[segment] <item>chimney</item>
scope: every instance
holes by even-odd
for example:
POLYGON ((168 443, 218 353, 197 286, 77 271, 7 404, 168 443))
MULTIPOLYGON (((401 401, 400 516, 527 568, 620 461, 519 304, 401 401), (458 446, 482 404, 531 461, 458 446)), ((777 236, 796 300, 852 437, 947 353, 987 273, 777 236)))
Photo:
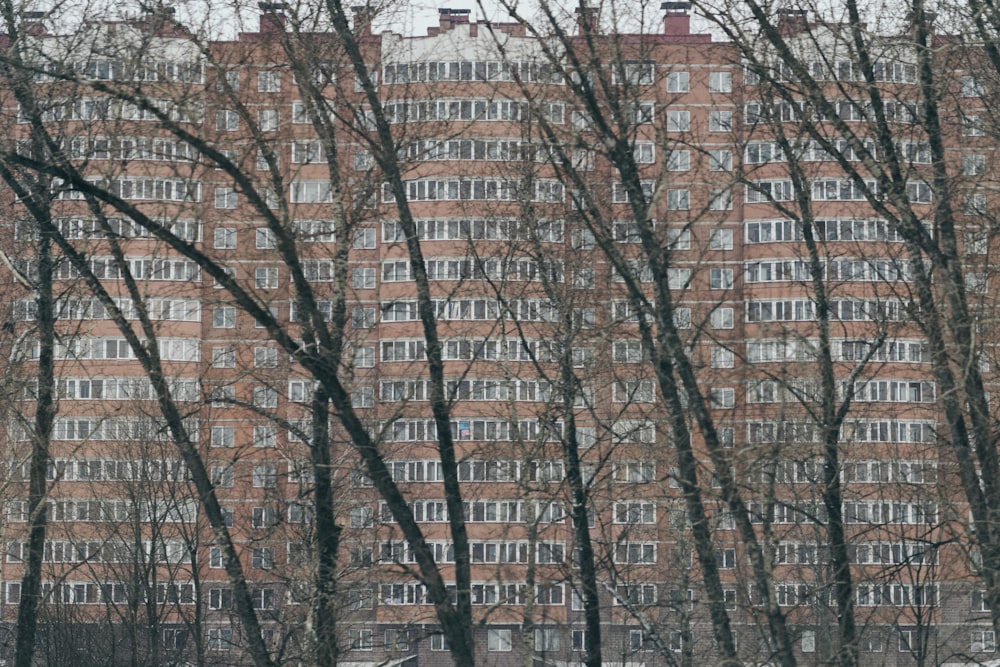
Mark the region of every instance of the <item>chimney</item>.
POLYGON ((154 33, 158 33, 169 29, 175 22, 175 17, 176 9, 172 7, 160 5, 143 5, 145 12, 145 22, 154 33))
POLYGON ((598 30, 599 8, 582 5, 576 8, 578 32, 581 34, 593 33, 598 30))
POLYGON ((804 9, 796 9, 786 8, 778 11, 779 21, 779 29, 782 35, 787 36, 794 36, 808 31, 808 10, 804 9))
POLYGON ((39 37, 46 34, 46 30, 43 21, 46 12, 38 11, 29 11, 24 13, 24 32, 30 36, 39 37))
POLYGON ((366 5, 352 6, 354 29, 356 34, 360 37, 372 36, 372 20, 373 12, 370 6, 366 5))
POLYGON ((690 35, 690 17, 689 13, 691 6, 690 2, 667 1, 661 4, 661 10, 664 11, 664 34, 670 36, 685 36, 690 35))
POLYGON ((439 21, 440 31, 443 32, 451 29, 458 24, 468 24, 470 20, 471 9, 461 9, 439 8, 439 21))
POLYGON ((910 9, 907 13, 906 20, 909 27, 909 33, 912 38, 916 38, 919 20, 923 19, 924 29, 927 34, 933 34, 935 31, 935 25, 937 17, 937 13, 930 10, 924 10, 920 15, 910 9))
POLYGON ((287 8, 287 4, 281 3, 259 2, 258 5, 262 13, 260 17, 259 30, 260 34, 278 34, 284 32, 286 19, 284 12, 287 8))

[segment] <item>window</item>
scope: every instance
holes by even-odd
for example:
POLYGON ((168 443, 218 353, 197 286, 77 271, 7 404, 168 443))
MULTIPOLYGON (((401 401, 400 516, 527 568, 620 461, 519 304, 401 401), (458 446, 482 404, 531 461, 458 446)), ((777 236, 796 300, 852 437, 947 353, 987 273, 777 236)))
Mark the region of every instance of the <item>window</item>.
POLYGON ((256 154, 255 165, 255 169, 258 171, 268 171, 270 167, 268 161, 267 156, 263 150, 258 150, 256 154))
POLYGON ((711 368, 734 368, 734 352, 731 350, 720 346, 716 346, 711 349, 711 368))
POLYGON ((585 131, 592 131, 592 123, 589 114, 580 110, 573 110, 571 116, 571 122, 574 128, 575 129, 585 131))
POLYGON ((593 363, 594 355, 594 348, 590 347, 573 347, 571 350, 572 363, 574 367, 586 367, 593 363))
POLYGON ((732 171, 732 157, 733 155, 731 150, 709 150, 709 165, 710 171, 732 171))
POLYGON ((224 488, 232 488, 234 481, 234 471, 232 465, 220 466, 216 465, 211 468, 211 479, 213 486, 224 488))
POLYGON ((636 142, 633 150, 636 163, 643 164, 650 164, 655 162, 655 144, 652 142, 636 142))
POLYGON ((901 654, 920 649, 916 641, 913 630, 898 630, 898 650, 901 654))
POLYGON ((728 93, 732 92, 732 72, 711 72, 709 76, 709 93, 728 93))
MULTIPOLYGON (((373 87, 378 87, 378 69, 372 69, 369 65, 368 70, 368 79, 373 87)), ((363 79, 355 75, 355 92, 364 92, 365 90, 363 79)))
POLYGON ((488 630, 488 635, 487 650, 493 652, 508 652, 512 650, 512 633, 510 629, 496 629, 492 628, 488 630))
POLYGON ((231 346, 218 346, 212 348, 212 366, 215 368, 231 368, 235 367, 235 348, 231 346))
POLYGON ((233 426, 212 426, 210 434, 210 443, 212 447, 225 447, 230 448, 234 446, 235 436, 235 431, 233 426))
POLYGON ((970 176, 980 175, 985 172, 986 164, 986 157, 982 154, 968 154, 963 156, 962 161, 963 175, 970 176))
MULTIPOLYGON (((723 593, 725 608, 731 611, 737 609, 737 590, 728 588, 723 590, 723 593)), ((689 590, 688 593, 689 607, 693 599, 693 592, 689 590)))
POLYGON ((962 132, 964 136, 984 136, 984 126, 982 119, 979 115, 964 115, 962 119, 962 132))
POLYGON ((647 360, 640 340, 618 340, 613 343, 613 361, 617 363, 638 363, 647 360))
POLYGON ((254 366, 258 368, 273 368, 277 366, 278 348, 258 346, 254 348, 254 366))
POLYGON ((803 653, 814 653, 816 649, 816 642, 815 631, 809 630, 804 630, 801 634, 801 649, 803 653))
POLYGON ((710 210, 719 211, 732 210, 733 206, 732 190, 728 189, 709 189, 709 206, 710 210))
POLYGON ((636 85, 651 85, 654 79, 655 63, 651 61, 630 61, 626 60, 620 64, 621 72, 618 71, 619 68, 613 64, 613 74, 616 80, 620 75, 624 75, 624 82, 636 85))
POLYGON ((667 169, 670 171, 686 171, 690 170, 691 154, 690 150, 670 150, 667 156, 667 169))
POLYGON ((634 652, 652 650, 653 646, 652 642, 648 640, 645 632, 640 629, 633 629, 629 631, 629 649, 634 652))
POLYGON ((409 281, 411 279, 410 272, 410 264, 409 260, 401 259, 396 260, 387 260, 382 262, 382 282, 389 282, 409 281))
POLYGON ((311 122, 310 116, 306 106, 302 101, 297 101, 292 103, 292 123, 299 124, 307 124, 311 122))
POLYGON ((349 629, 349 650, 365 651, 369 651, 373 650, 374 642, 373 640, 374 636, 372 629, 364 628, 358 629, 349 629))
POLYGON ((386 651, 406 651, 409 647, 409 638, 408 631, 404 629, 387 629, 385 632, 385 647, 386 651))
POLYGON ((986 273, 982 272, 967 272, 965 275, 965 284, 966 288, 970 294, 986 294, 988 287, 988 278, 986 273))
POLYGON ((228 70, 220 72, 220 76, 216 82, 216 90, 220 92, 224 92, 228 90, 233 91, 238 91, 240 82, 239 77, 239 72, 235 70, 228 70))
POLYGON ((253 467, 253 476, 252 480, 254 488, 275 488, 277 485, 277 472, 275 466, 271 465, 261 465, 253 467))
POLYGON ((236 388, 231 385, 227 385, 223 387, 216 387, 209 392, 209 396, 212 400, 212 408, 223 408, 231 406, 236 400, 236 388))
POLYGON ((986 213, 987 205, 986 194, 976 193, 978 194, 968 194, 964 195, 963 204, 963 212, 967 215, 982 215, 986 213))
POLYGON ((711 388, 709 394, 709 400, 712 407, 718 409, 732 409, 735 405, 735 390, 732 388, 711 388))
POLYGON ((374 407, 374 388, 370 386, 361 386, 353 388, 351 393, 352 401, 352 407, 357 408, 370 408, 374 407))
POLYGON ((263 408, 277 408, 277 391, 271 387, 267 386, 257 386, 253 388, 253 406, 263 408))
POLYGON ((277 516, 274 507, 259 507, 252 507, 252 527, 258 529, 270 527, 277 524, 277 516))
POLYGON ((572 312, 573 320, 574 325, 580 329, 593 329, 596 325, 596 308, 574 308, 572 312))
POLYGON ((373 526, 374 522, 374 514, 372 508, 367 506, 352 507, 349 512, 349 524, 351 528, 368 528, 373 526))
POLYGON ((577 269, 573 275, 573 283, 574 287, 582 289, 593 289, 595 285, 595 274, 593 268, 586 268, 582 269, 577 269))
POLYGON ((588 229, 578 229, 573 231, 571 237, 571 243, 573 248, 579 250, 594 249, 595 239, 593 232, 588 229))
POLYGON ((632 542, 625 542, 616 545, 615 554, 615 562, 625 564, 656 564, 656 544, 652 543, 632 542))
POLYGON ((271 610, 275 608, 276 596, 276 592, 274 588, 264 587, 252 591, 252 605, 254 609, 263 610, 271 610))
POLYGON ((255 269, 255 287, 258 289, 274 289, 278 287, 278 269, 275 267, 259 267, 255 269))
MULTIPOLYGON (((258 124, 260 131, 277 131, 279 124, 279 112, 275 109, 263 109, 258 111, 258 124)), ((266 166, 266 159, 264 163, 266 166)))
POLYGON ((686 189, 668 189, 667 194, 667 206, 668 210, 690 210, 690 191, 686 189))
POLYGON ((267 228, 256 228, 256 249, 272 249, 276 247, 276 239, 273 231, 267 228))
POLYGON ((274 448, 277 443, 277 428, 274 426, 255 426, 253 432, 253 446, 259 448, 274 448))
POLYGON ((450 645, 445 635, 441 634, 433 634, 431 637, 431 651, 450 651, 450 645))
POLYGON ((372 328, 375 323, 375 307, 369 307, 356 306, 352 308, 351 316, 352 326, 358 329, 363 329, 372 328))
POLYGON ((670 289, 686 289, 689 285, 691 277, 691 269, 671 268, 667 268, 668 285, 670 289))
POLYGON ((216 127, 217 131, 225 131, 229 132, 238 130, 239 118, 237 112, 233 110, 220 110, 216 112, 216 127))
POLYGON ((231 187, 217 187, 215 190, 215 208, 220 209, 235 209, 237 206, 237 194, 235 189, 231 187))
POLYGON ((652 605, 657 603, 657 588, 655 584, 635 584, 633 585, 620 585, 615 592, 615 596, 612 602, 616 605, 622 605, 626 603, 633 605, 652 605))
POLYGON ((710 289, 724 289, 728 290, 733 288, 733 269, 713 268, 710 271, 710 289))
POLYGON ((971 632, 971 637, 970 648, 972 653, 992 653, 996 651, 995 632, 991 630, 986 630, 982 631, 975 631, 971 632))
POLYGON ((718 307, 711 312, 710 319, 710 324, 713 329, 732 329, 734 326, 734 312, 733 308, 725 307, 718 307))
POLYGON ((354 349, 354 364, 355 368, 370 368, 374 367, 375 361, 375 348, 370 346, 359 346, 354 349))
POLYGON ((258 74, 258 91, 267 93, 278 92, 280 91, 280 72, 276 71, 260 71, 258 74))
POLYGON ((209 628, 208 635, 207 649, 214 652, 231 651, 232 644, 233 632, 231 628, 209 628))
MULTIPOLYGON (((572 630, 571 635, 571 645, 573 651, 582 651, 586 650, 586 630, 572 630)), ((582 599, 580 609, 582 610, 582 599)))
MULTIPOLYGON (((366 150, 359 150, 354 152, 354 157, 353 161, 355 170, 360 171, 367 171, 373 169, 376 165, 374 158, 371 152, 366 150)), ((303 162, 317 162, 318 158, 306 155, 303 162)), ((297 161, 293 155, 293 162, 297 161)), ((295 144, 293 144, 293 153, 294 153, 295 144)), ((321 144, 315 144, 318 146, 321 148, 321 144)))
POLYGON ((732 111, 709 111, 709 132, 728 132, 732 131, 732 111))
POLYGON ((733 231, 730 229, 717 229, 712 231, 709 244, 710 249, 715 250, 733 250, 733 231))
POLYGON ((736 553, 735 549, 729 548, 715 549, 715 558, 717 566, 721 569, 733 569, 736 565, 736 553))
POLYGON ((982 85, 972 76, 961 76, 961 93, 962 97, 981 97, 983 93, 982 85))
POLYGON ((667 230, 667 236, 668 248, 672 250, 686 250, 690 249, 691 234, 689 229, 680 229, 672 228, 667 230))
POLYGON ((376 229, 373 227, 362 227, 354 230, 353 243, 353 248, 358 249, 374 249, 376 246, 376 229))
POLYGON ((236 229, 232 228, 216 228, 214 231, 214 249, 236 249, 236 229))
POLYGON ((561 649, 560 634, 558 629, 535 629, 535 650, 538 652, 557 652, 561 649))
MULTIPOLYGON (((219 149, 219 152, 223 158, 233 164, 237 164, 238 160, 238 151, 235 149, 219 149)), ((221 167, 217 166, 216 169, 221 169, 221 167)), ((221 159, 219 163, 222 163, 221 159)))
POLYGON ((633 525, 644 524, 651 524, 655 523, 656 517, 656 506, 654 502, 637 501, 621 502, 615 504, 614 509, 614 523, 633 525))
POLYGON ((653 402, 655 399, 655 388, 653 380, 649 379, 643 379, 639 380, 617 380, 613 385, 613 402, 653 402))
POLYGON ((690 130, 690 111, 668 110, 667 115, 667 132, 686 132, 690 130))
POLYGON ((973 254, 987 254, 989 247, 989 236, 983 232, 967 231, 964 235, 964 249, 966 253, 973 254))
POLYGON ((667 91, 670 93, 685 93, 689 92, 690 85, 689 82, 690 77, 689 72, 671 72, 667 74, 667 91))
POLYGON ((376 273, 374 268, 357 268, 352 270, 352 285, 354 289, 374 289, 376 285, 376 273))
POLYGON ((880 634, 874 634, 862 639, 861 646, 862 651, 866 652, 881 653, 884 649, 884 645, 882 637, 880 634))

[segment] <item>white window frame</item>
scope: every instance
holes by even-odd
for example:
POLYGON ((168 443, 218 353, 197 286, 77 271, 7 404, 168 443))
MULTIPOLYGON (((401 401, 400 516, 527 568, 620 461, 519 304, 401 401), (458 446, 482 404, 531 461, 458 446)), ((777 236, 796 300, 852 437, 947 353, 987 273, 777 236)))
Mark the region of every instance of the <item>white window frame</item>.
POLYGON ((667 115, 666 132, 688 132, 691 128, 691 124, 690 111, 684 110, 668 110, 667 115))
POLYGON ((667 93, 688 93, 690 90, 690 73, 686 71, 676 71, 667 73, 667 93))
POLYGON ((281 75, 280 71, 274 70, 260 70, 257 77, 258 85, 258 92, 267 93, 271 93, 280 92, 281 88, 281 75))
POLYGON ((712 71, 709 75, 709 93, 732 93, 733 77, 732 71, 712 71))
POLYGON ((263 132, 276 131, 279 129, 279 113, 277 109, 260 109, 258 112, 258 124, 259 130, 263 132))
POLYGON ((223 249, 228 250, 237 248, 237 229, 229 227, 220 227, 215 229, 213 234, 214 238, 214 249, 218 250, 223 249))

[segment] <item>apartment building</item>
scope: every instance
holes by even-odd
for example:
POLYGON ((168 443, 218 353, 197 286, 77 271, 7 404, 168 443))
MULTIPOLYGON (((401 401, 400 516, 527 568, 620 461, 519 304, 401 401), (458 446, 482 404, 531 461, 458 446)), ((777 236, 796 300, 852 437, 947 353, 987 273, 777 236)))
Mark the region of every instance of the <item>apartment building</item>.
MULTIPOLYGON (((455 559, 417 283, 395 196, 384 174, 370 94, 377 96, 395 142, 430 287, 468 538, 477 654, 483 664, 580 665, 587 643, 566 442, 578 444, 598 574, 603 658, 608 665, 670 665, 716 655, 702 569, 695 555, 669 405, 644 337, 656 310, 656 277, 631 200, 637 185, 649 201, 670 290, 672 321, 694 367, 721 449, 713 453, 693 426, 697 469, 727 611, 745 664, 766 664, 773 658, 745 540, 725 502, 722 476, 735 480, 767 558, 773 598, 786 618, 802 665, 829 655, 838 639, 825 501, 823 401, 852 399, 839 430, 840 471, 862 665, 906 665, 987 660, 996 650, 988 604, 974 571, 977 555, 951 455, 927 335, 913 320, 916 277, 927 258, 913 257, 904 233, 874 205, 864 175, 853 180, 822 140, 797 129, 812 102, 782 101, 732 44, 691 32, 688 5, 665 2, 662 31, 604 36, 595 13, 579 14, 578 36, 554 45, 520 24, 471 22, 468 9, 440 9, 440 24, 421 36, 373 33, 363 10, 354 23, 374 89, 357 80, 334 32, 310 32, 281 5, 262 5, 259 31, 203 42, 164 11, 135 20, 92 23, 85 44, 32 27, 39 119, 112 211, 97 216, 82 184, 57 180, 51 185, 54 226, 79 252, 127 321, 148 313, 172 394, 211 478, 239 555, 268 647, 280 664, 306 660, 314 545, 313 462, 315 372, 184 248, 163 241, 169 232, 225 270, 296 341, 311 327, 281 244, 294 242, 318 314, 346 318, 340 376, 447 581, 454 582, 455 559), (607 158, 598 122, 625 126, 639 176, 631 185, 607 158), (579 97, 574 76, 618 86, 594 107, 579 97), (572 66, 552 54, 588 39, 602 57, 572 66), (827 337, 836 393, 824 395, 817 353, 827 337), (823 283, 829 328, 821 333, 816 282, 823 283), (803 177, 810 208, 800 211, 803 177), (267 212, 288 232, 276 234, 267 212)), ((71 646, 92 657, 114 650, 168 663, 249 664, 226 565, 142 363, 76 265, 64 260, 55 266, 57 413, 51 437, 42 620, 51 660, 71 646)), ((338 587, 341 660, 350 665, 450 665, 449 649, 407 540, 335 413, 328 438, 340 540, 338 587)), ((11 413, 7 421, 2 621, 16 618, 25 550, 26 492, 39 355, 35 296, 14 280, 9 287, 11 413)), ((976 81, 963 75, 950 112, 962 111, 962 128, 946 138, 952 169, 968 179, 965 285, 980 311, 989 303, 989 239, 980 232, 993 147, 976 81)), ((836 31, 791 12, 781 25, 817 80, 829 82, 829 104, 851 129, 870 118, 844 84, 862 78, 836 31)), ((876 69, 894 122, 912 124, 918 64, 901 38, 890 38, 876 69)), ((16 273, 30 282, 37 274, 38 224, 10 190, 5 250, 16 273)), ((932 218, 936 191, 927 183, 928 144, 916 131, 898 144, 914 177, 903 193, 917 213, 932 218)), ((4 102, 5 131, 23 157, 39 155, 30 112, 13 93, 4 102)))

